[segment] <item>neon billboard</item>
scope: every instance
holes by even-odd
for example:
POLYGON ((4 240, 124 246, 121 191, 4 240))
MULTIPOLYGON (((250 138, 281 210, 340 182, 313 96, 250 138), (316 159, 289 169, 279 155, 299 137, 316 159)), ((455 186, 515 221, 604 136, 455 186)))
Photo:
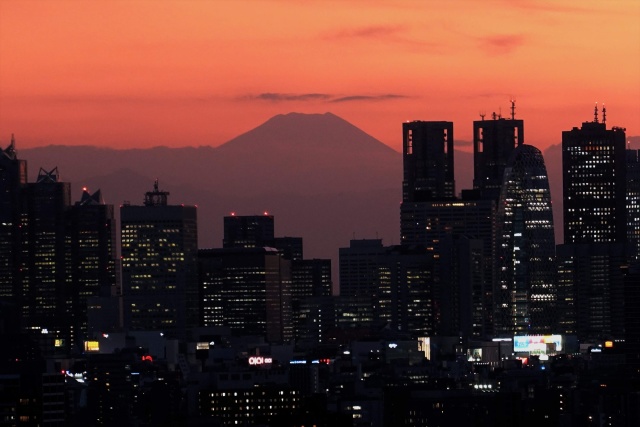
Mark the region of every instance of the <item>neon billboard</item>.
POLYGON ((514 336, 513 342, 514 344, 514 352, 526 352, 540 354, 546 354, 548 349, 554 352, 563 350, 563 339, 561 335, 522 335, 520 336, 514 336), (555 347, 551 346, 555 344, 555 347))

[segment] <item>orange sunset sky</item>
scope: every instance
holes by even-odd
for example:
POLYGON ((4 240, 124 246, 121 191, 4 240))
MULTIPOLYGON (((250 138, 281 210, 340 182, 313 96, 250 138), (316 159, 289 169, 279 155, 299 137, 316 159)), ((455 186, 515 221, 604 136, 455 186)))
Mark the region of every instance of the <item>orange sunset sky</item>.
POLYGON ((26 1, 0 0, 0 143, 4 148, 14 132, 19 149, 52 144, 129 147, 219 145, 276 115, 289 112, 320 113, 332 111, 398 151, 401 146, 401 122, 408 120, 453 120, 458 149, 471 139, 473 120, 479 120, 479 112, 508 114, 510 98, 517 99, 516 117, 525 120, 525 141, 542 148, 559 143, 562 131, 592 119, 594 102, 606 102, 608 125, 627 127, 627 136, 640 136, 640 0, 522 0, 378 1, 356 0, 322 1, 279 0, 83 1, 26 1))

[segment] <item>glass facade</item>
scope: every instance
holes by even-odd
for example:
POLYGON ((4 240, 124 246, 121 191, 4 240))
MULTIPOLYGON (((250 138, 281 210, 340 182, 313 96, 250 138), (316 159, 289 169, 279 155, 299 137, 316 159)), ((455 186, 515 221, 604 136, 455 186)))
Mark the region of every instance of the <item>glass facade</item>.
POLYGON ((555 255, 554 229, 549 184, 546 169, 541 152, 533 146, 523 145, 515 149, 505 171, 498 207, 496 226, 495 259, 496 264, 495 317, 497 335, 528 334, 541 334, 553 332, 556 320, 555 255))

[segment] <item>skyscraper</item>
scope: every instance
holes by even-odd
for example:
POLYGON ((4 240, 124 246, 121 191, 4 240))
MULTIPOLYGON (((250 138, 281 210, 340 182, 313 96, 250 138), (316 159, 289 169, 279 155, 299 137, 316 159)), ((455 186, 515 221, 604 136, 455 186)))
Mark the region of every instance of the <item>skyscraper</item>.
POLYGON ((347 299, 352 304, 364 303, 372 308, 373 324, 379 327, 386 326, 393 330, 416 336, 430 336, 434 331, 433 273, 434 269, 433 254, 425 252, 421 247, 397 246, 384 247, 380 239, 367 239, 365 240, 351 240, 349 248, 340 248, 340 296, 342 300, 347 299))
POLYGON ((19 244, 21 261, 19 271, 22 313, 22 325, 24 329, 46 332, 61 340, 68 338, 69 329, 67 309, 71 307, 71 278, 69 266, 70 254, 67 248, 67 213, 70 206, 70 183, 60 181, 57 167, 48 171, 41 168, 36 182, 27 184, 24 191, 21 211, 19 244))
POLYGON ((632 264, 640 266, 640 150, 632 150, 628 149, 626 152, 627 180, 627 194, 626 199, 627 207, 627 234, 629 259, 632 264))
POLYGON ((198 261, 200 296, 202 303, 202 322, 204 326, 227 326, 233 330, 242 334, 263 336, 268 342, 288 342, 293 336, 293 330, 291 308, 291 261, 284 258, 276 248, 259 247, 251 248, 200 249, 198 253, 198 261))
POLYGON ((555 262, 555 243, 550 191, 547 173, 542 154, 537 148, 529 145, 521 145, 515 148, 505 169, 496 219, 495 253, 496 269, 496 286, 494 290, 495 306, 495 335, 510 336, 514 334, 548 334, 553 332, 557 319, 556 313, 555 262))
MULTIPOLYGON (((74 331, 72 344, 82 345, 82 340, 91 339, 87 315, 88 307, 93 298, 100 297, 107 299, 118 296, 119 291, 116 287, 116 227, 113 205, 105 203, 100 190, 91 194, 84 188, 80 202, 76 202, 68 211, 67 227, 70 244, 71 257, 70 270, 72 280, 70 289, 71 299, 71 325, 74 331)), ((117 323, 115 317, 110 323, 117 323)))
POLYGON ((605 109, 601 123, 598 119, 598 111, 596 106, 593 122, 583 122, 581 129, 576 127, 569 131, 563 131, 562 138, 564 243, 601 243, 626 242, 626 176, 625 129, 616 127, 607 130, 605 109))
POLYGON ((564 245, 558 245, 559 285, 559 303, 568 308, 562 313, 561 324, 570 331, 575 331, 579 339, 618 339, 624 336, 623 316, 624 310, 624 273, 627 269, 628 234, 627 229, 627 161, 625 149, 625 129, 617 127, 606 129, 606 110, 602 108, 602 121, 599 121, 599 112, 596 105, 593 121, 583 123, 581 127, 562 132, 564 245))
POLYGON ((16 298, 19 291, 17 272, 18 259, 20 253, 18 243, 19 228, 20 196, 23 189, 27 183, 27 165, 25 160, 18 159, 15 147, 15 140, 13 134, 8 148, 0 151, 0 299, 17 303, 16 298))
POLYGON ((410 203, 406 202, 401 205, 401 244, 421 247, 435 259, 435 270, 432 278, 433 296, 437 308, 450 312, 442 315, 436 313, 436 329, 442 333, 463 318, 469 318, 472 326, 462 328, 475 337, 485 337, 491 334, 492 329, 493 309, 492 258, 493 224, 496 200, 466 198, 467 192, 463 191, 463 198, 459 200, 445 201, 433 201, 410 203), (470 288, 456 281, 462 276, 451 274, 450 268, 462 268, 459 274, 469 276, 471 271, 464 268, 476 269, 469 259, 481 257, 482 277, 474 279, 470 288), (466 249, 459 247, 459 237, 480 241, 480 248, 476 242, 467 247, 474 255, 463 253, 466 249), (450 299, 450 292, 457 292, 465 288, 464 292, 458 295, 458 303, 448 306, 440 299, 450 299), (474 313, 452 312, 456 307, 471 307, 474 313), (452 318, 458 319, 453 323, 452 318))
POLYGON ((124 301, 124 315, 125 327, 134 330, 154 330, 183 334, 186 328, 198 325, 197 237, 197 210, 195 206, 167 205, 168 192, 160 191, 156 180, 153 191, 146 192, 144 206, 122 205, 121 210, 121 223, 122 277, 124 301))
POLYGON ((403 190, 403 202, 419 202, 427 200, 436 200, 453 199, 455 195, 453 133, 453 123, 444 121, 413 121, 403 123, 403 167, 404 171, 403 190))
POLYGON ((515 120, 515 102, 511 101, 511 119, 506 119, 493 112, 491 120, 485 120, 483 115, 481 121, 474 121, 473 125, 474 163, 474 174, 473 187, 481 192, 483 198, 497 200, 500 194, 500 189, 502 182, 504 170, 513 150, 524 142, 523 120, 515 120))

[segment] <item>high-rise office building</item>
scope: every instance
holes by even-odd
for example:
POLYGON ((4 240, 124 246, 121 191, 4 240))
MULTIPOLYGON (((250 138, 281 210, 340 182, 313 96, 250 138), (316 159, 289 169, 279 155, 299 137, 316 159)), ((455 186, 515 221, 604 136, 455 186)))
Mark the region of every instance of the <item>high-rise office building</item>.
POLYGON ((289 342, 293 336, 293 328, 291 314, 291 261, 283 257, 276 248, 260 247, 258 248, 239 248, 201 249, 198 253, 198 267, 202 322, 203 326, 227 326, 233 330, 242 334, 263 336, 268 342, 289 342))
POLYGON ((167 200, 169 193, 159 190, 157 180, 154 186, 154 190, 146 193, 144 206, 122 205, 121 210, 121 225, 122 276, 124 305, 124 317, 125 327, 134 330, 155 330, 180 334, 184 333, 185 329, 198 324, 197 233, 197 210, 195 206, 175 205, 168 205, 167 200))
POLYGON ((627 156, 625 144, 625 129, 618 127, 606 128, 606 110, 602 108, 602 121, 599 120, 599 112, 596 105, 593 120, 562 134, 564 244, 558 246, 558 290, 559 304, 568 308, 562 312, 560 320, 565 332, 575 331, 579 339, 614 339, 623 338, 624 288, 624 273, 627 269, 629 244, 627 206, 627 156))
POLYGON ((563 131, 562 138, 564 243, 623 243, 626 239, 626 174, 625 129, 617 127, 606 129, 606 116, 599 122, 597 106, 593 122, 583 122, 581 129, 576 127, 569 131, 563 131))
MULTIPOLYGON (((75 203, 68 211, 67 233, 70 238, 71 263, 70 267, 72 280, 70 289, 71 297, 71 324, 74 330, 72 345, 77 344, 82 346, 82 341, 93 338, 90 334, 88 320, 88 308, 94 298, 98 297, 108 300, 119 296, 116 280, 116 227, 113 205, 106 204, 100 190, 91 194, 84 188, 81 200, 75 203)), ((112 313, 111 324, 117 324, 117 313, 112 313)))
POLYGON ((496 286, 494 290, 495 308, 495 335, 510 336, 516 334, 548 334, 554 332, 557 319, 556 313, 555 248, 553 218, 548 177, 542 154, 537 148, 529 145, 519 145, 513 152, 505 170, 497 211, 495 240, 496 286))
POLYGON ((557 246, 558 272, 558 298, 560 329, 561 333, 576 335, 581 341, 622 339, 624 334, 625 295, 624 290, 627 267, 623 243, 592 243, 590 244, 565 244, 557 246))
POLYGON ((274 239, 274 217, 265 212, 264 215, 243 216, 234 214, 224 217, 224 233, 223 248, 243 248, 272 247, 274 239))
MULTIPOLYGON (((433 329, 440 334, 458 335, 462 329, 477 337, 489 335, 491 329, 492 309, 492 274, 491 261, 493 216, 496 198, 480 197, 480 190, 475 192, 463 191, 463 201, 455 198, 453 124, 449 122, 416 121, 403 123, 403 201, 401 205, 401 244, 420 248, 425 255, 433 259, 430 275, 430 297, 433 301, 433 329), (482 257, 482 275, 471 273, 477 265, 477 256, 482 257), (471 287, 462 284, 459 280, 462 276, 475 278, 471 287), (481 241, 465 246, 459 238, 481 241), (449 267, 457 270, 461 274, 450 275, 449 267), (477 250, 478 243, 482 248, 480 255, 477 250)), ((506 152, 509 140, 505 135, 508 125, 519 125, 520 135, 510 132, 512 148, 521 136, 522 122, 495 118, 492 122, 476 126, 476 162, 496 163, 494 158, 482 158, 484 146, 492 156, 506 152), (481 138, 486 131, 486 141, 481 138)))
POLYGON ((494 216, 496 201, 467 197, 468 192, 463 191, 463 198, 459 200, 410 203, 403 203, 401 209, 401 243, 405 245, 421 247, 434 258, 435 266, 432 287, 437 309, 444 312, 435 314, 436 328, 442 334, 452 332, 451 327, 465 319, 471 319, 463 325, 471 324, 471 328, 460 326, 462 331, 470 331, 470 335, 477 338, 489 336, 492 332, 493 306, 492 261, 494 216), (462 276, 473 277, 472 284, 464 284, 458 281, 462 276), (460 238, 477 241, 462 248, 460 238), (482 271, 479 278, 476 270, 478 262, 482 263, 482 271), (460 274, 451 274, 451 268, 460 269, 460 274), (465 311, 464 307, 470 308, 472 312, 465 311), (450 305, 442 303, 450 300, 450 305))
POLYGON ((640 150, 634 150, 626 149, 627 184, 626 205, 627 211, 627 234, 629 259, 632 264, 640 266, 640 150))
POLYGON ((413 121, 403 123, 403 166, 404 170, 403 189, 403 202, 419 202, 429 200, 438 200, 453 199, 455 195, 453 134, 453 123, 442 121, 413 121))
POLYGON ((20 209, 20 195, 27 182, 27 165, 25 160, 18 159, 15 147, 15 140, 12 135, 11 142, 7 148, 0 150, 0 299, 17 305, 17 297, 19 290, 17 270, 20 252, 18 244, 20 209))
POLYGON ((367 326, 387 326, 393 330, 416 336, 430 336, 434 331, 433 273, 434 269, 433 255, 426 252, 421 248, 405 246, 396 246, 384 247, 380 239, 367 239, 365 240, 351 240, 349 248, 340 248, 340 296, 342 300, 347 299, 356 305, 363 302, 371 307, 372 317, 372 324, 367 326))
POLYGON ((523 120, 515 120, 515 104, 512 100, 511 111, 511 118, 506 119, 493 112, 491 120, 486 120, 474 121, 473 126, 474 162, 474 174, 473 187, 481 192, 483 198, 497 200, 499 196, 505 167, 514 149, 524 143, 524 130, 523 120))
MULTIPOLYGON (((23 192, 20 222, 20 233, 19 240, 21 261, 19 271, 23 329, 40 331, 53 335, 56 340, 69 339, 71 325, 68 324, 72 297, 70 267, 71 260, 67 236, 67 214, 70 207, 70 183, 60 181, 57 168, 47 171, 41 168, 36 183, 28 183, 23 192)), ((57 341, 60 347, 66 346, 69 342, 57 341)))

